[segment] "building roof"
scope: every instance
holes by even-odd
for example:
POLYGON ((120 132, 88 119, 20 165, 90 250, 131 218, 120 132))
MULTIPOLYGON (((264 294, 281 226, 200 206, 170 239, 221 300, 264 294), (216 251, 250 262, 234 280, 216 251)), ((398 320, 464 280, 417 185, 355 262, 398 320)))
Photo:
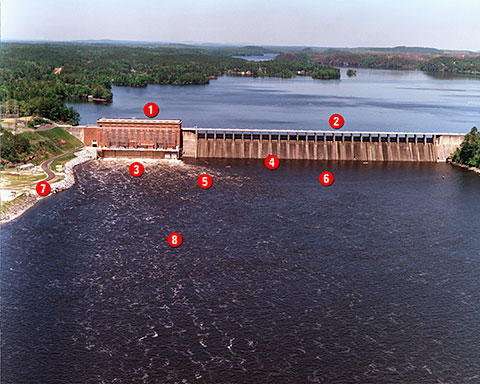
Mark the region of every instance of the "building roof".
POLYGON ((100 118, 97 120, 97 124, 100 123, 104 122, 123 123, 131 123, 152 124, 181 124, 183 120, 167 120, 151 119, 147 119, 125 118, 100 118))

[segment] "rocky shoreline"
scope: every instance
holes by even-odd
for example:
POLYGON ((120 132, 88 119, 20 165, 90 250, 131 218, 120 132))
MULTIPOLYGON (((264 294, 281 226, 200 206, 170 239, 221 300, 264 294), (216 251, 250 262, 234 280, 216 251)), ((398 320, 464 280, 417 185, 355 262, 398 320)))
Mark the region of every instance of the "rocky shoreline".
POLYGON ((472 171, 476 173, 480 176, 480 168, 470 167, 466 165, 451 161, 448 161, 449 164, 459 167, 464 168, 468 170, 472 171))
POLYGON ((74 154, 77 156, 65 164, 65 177, 61 180, 51 184, 51 193, 45 197, 40 197, 34 189, 25 193, 14 200, 14 204, 5 212, 0 215, 0 225, 14 220, 33 207, 36 203, 53 195, 54 194, 72 187, 75 183, 74 167, 80 164, 96 158, 95 150, 90 148, 86 148, 74 154))

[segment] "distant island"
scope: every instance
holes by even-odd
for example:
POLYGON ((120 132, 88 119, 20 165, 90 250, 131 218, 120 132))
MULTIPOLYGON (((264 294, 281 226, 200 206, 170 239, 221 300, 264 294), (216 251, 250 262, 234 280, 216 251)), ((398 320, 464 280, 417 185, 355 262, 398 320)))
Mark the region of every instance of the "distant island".
POLYGON ((480 75, 480 55, 475 53, 452 53, 448 54, 432 53, 401 52, 393 51, 380 51, 374 50, 370 51, 358 50, 335 50, 331 49, 326 51, 316 52, 311 51, 305 52, 289 52, 280 54, 276 59, 282 61, 311 62, 309 63, 339 67, 371 68, 376 69, 405 70, 420 70, 429 72, 452 73, 474 75, 480 75))

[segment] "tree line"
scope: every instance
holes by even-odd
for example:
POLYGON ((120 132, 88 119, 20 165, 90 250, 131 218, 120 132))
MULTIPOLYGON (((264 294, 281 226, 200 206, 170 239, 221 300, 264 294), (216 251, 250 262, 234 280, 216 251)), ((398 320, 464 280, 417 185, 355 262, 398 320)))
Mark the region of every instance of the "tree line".
MULTIPOLYGON (((211 79, 226 73, 236 74, 241 73, 256 77, 280 77, 287 78, 299 75, 305 75, 320 79, 340 78, 340 73, 338 69, 307 61, 272 60, 257 62, 234 58, 228 54, 240 54, 238 48, 230 52, 224 48, 218 50, 197 48, 142 47, 78 44, 46 44, 2 43, 0 47, 0 99, 3 103, 8 100, 17 100, 21 115, 36 115, 54 120, 74 124, 78 123, 79 115, 77 111, 64 105, 67 100, 86 100, 93 99, 108 102, 113 99, 112 86, 123 86, 144 87, 148 84, 170 84, 177 85, 208 84, 211 79)), ((246 47, 241 53, 252 51, 252 47, 246 47)))
POLYGON ((423 71, 434 72, 466 74, 480 75, 480 55, 444 56, 437 56, 414 54, 396 54, 354 53, 340 51, 329 53, 286 53, 280 54, 277 58, 278 60, 295 61, 301 62, 310 60, 313 63, 324 65, 340 67, 353 67, 396 70, 398 69, 405 70, 418 69, 423 71))
POLYGON ((470 132, 466 134, 463 142, 460 147, 456 150, 452 156, 452 160, 455 162, 472 167, 480 168, 480 134, 479 130, 475 127, 473 127, 470 132))

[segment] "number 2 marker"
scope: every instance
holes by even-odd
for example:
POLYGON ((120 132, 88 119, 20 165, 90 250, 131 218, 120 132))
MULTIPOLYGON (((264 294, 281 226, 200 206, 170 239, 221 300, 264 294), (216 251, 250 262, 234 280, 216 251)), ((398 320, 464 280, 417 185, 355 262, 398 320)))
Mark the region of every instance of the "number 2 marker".
POLYGON ((182 236, 178 233, 176 232, 172 232, 168 237, 167 239, 168 243, 170 246, 175 248, 180 246, 182 244, 183 240, 182 236))
POLYGON ((141 176, 144 172, 144 167, 141 163, 137 162, 135 162, 131 164, 129 168, 129 171, 132 176, 137 177, 141 176))
POLYGON ((212 186, 213 182, 213 180, 211 176, 207 174, 203 174, 199 176, 198 181, 198 185, 203 189, 208 189, 212 186))
POLYGON ((51 189, 51 187, 49 183, 45 181, 40 181, 36 186, 36 192, 41 196, 46 196, 50 193, 51 189))
POLYGON ((266 167, 271 170, 275 170, 280 164, 279 158, 277 156, 273 155, 270 155, 265 158, 265 162, 264 162, 266 167))
POLYGON ((332 185, 334 181, 334 177, 332 173, 328 171, 325 171, 320 174, 319 179, 320 183, 324 186, 330 186, 332 185))
POLYGON ((329 123, 331 127, 335 129, 339 129, 343 127, 344 123, 344 121, 343 117, 339 114, 333 114, 329 119, 329 123))

